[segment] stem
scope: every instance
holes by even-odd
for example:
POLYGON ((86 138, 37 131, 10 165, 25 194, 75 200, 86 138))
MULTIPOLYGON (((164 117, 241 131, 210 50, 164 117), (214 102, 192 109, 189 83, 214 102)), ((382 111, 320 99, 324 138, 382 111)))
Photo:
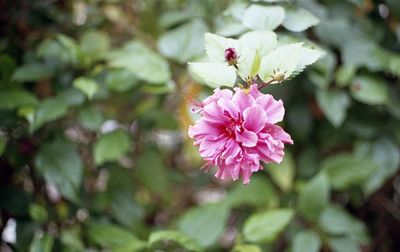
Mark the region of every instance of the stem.
POLYGON ((265 87, 272 83, 272 82, 276 80, 272 79, 271 80, 267 82, 263 82, 258 84, 258 89, 260 90, 265 87))

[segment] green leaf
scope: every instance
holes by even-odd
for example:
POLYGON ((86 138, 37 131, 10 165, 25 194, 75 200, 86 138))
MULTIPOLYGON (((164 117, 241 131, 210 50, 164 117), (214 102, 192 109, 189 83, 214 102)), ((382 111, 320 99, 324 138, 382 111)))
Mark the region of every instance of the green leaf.
POLYGON ((350 85, 351 81, 354 77, 356 71, 355 67, 346 65, 342 65, 337 69, 335 79, 338 86, 343 87, 350 85))
POLYGON ((367 76, 359 76, 354 79, 351 88, 351 93, 354 98, 359 101, 363 103, 371 105, 376 105, 385 104, 389 101, 388 90, 385 80, 367 76))
POLYGON ((229 210, 225 205, 217 204, 210 204, 191 209, 182 216, 180 218, 178 222, 178 226, 181 231, 190 237, 197 241, 203 246, 208 247, 215 243, 223 233, 228 216, 229 210))
POLYGON ((319 219, 318 224, 323 231, 328 234, 337 236, 341 235, 345 235, 353 240, 357 241, 361 243, 367 243, 369 239, 368 230, 364 223, 354 217, 342 208, 331 205, 323 212, 319 219))
POLYGON ((68 110, 68 106, 63 102, 59 99, 55 98, 50 98, 40 103, 35 113, 34 120, 34 124, 33 122, 32 129, 34 130, 38 129, 46 123, 60 118, 67 114, 68 110))
POLYGON ((82 183, 83 169, 81 160, 73 145, 65 140, 57 139, 55 141, 43 144, 39 150, 35 160, 35 167, 44 177, 47 183, 55 185, 62 195, 75 202, 79 201, 78 192, 82 183))
POLYGON ((257 74, 260 66, 261 59, 260 55, 257 50, 253 50, 249 48, 243 48, 242 47, 240 56, 238 60, 237 66, 238 68, 238 72, 241 78, 246 81, 248 80, 252 80, 257 74))
POLYGON ((168 32, 161 36, 158 43, 158 47, 160 51, 163 55, 176 61, 180 63, 185 63, 203 52, 204 34, 208 29, 207 25, 201 20, 198 20, 188 23, 168 32))
POLYGON ((291 252, 316 252, 320 251, 321 245, 321 241, 318 235, 313 231, 301 231, 296 234, 293 240, 291 252))
POLYGON ((355 241, 346 237, 333 237, 329 239, 329 245, 333 252, 359 252, 360 250, 360 245, 355 241))
POLYGON ((1 135, 0 136, 0 157, 1 157, 5 150, 7 145, 7 141, 5 137, 1 135))
POLYGON ((23 65, 17 68, 13 75, 12 79, 16 81, 23 82, 31 82, 48 78, 52 75, 52 71, 47 66, 37 62, 35 63, 31 63, 23 65))
POLYGON ((38 233, 34 238, 30 246, 30 252, 51 252, 53 247, 54 239, 51 235, 48 234, 38 233))
POLYGON ((42 206, 38 204, 31 204, 28 211, 31 218, 36 221, 40 223, 43 223, 47 221, 48 219, 48 213, 46 209, 42 206))
POLYGON ((319 23, 319 19, 313 15, 313 14, 306 10, 302 8, 298 8, 294 9, 290 8, 291 9, 286 9, 286 15, 283 24, 284 27, 289 30, 295 32, 301 32, 309 28, 318 24, 319 23))
POLYGON ((278 6, 263 6, 252 4, 246 11, 243 18, 243 25, 251 29, 256 30, 273 30, 283 23, 285 16, 285 11, 282 7, 278 6))
POLYGON ((82 240, 81 241, 82 234, 80 226, 77 225, 66 228, 63 228, 61 232, 60 239, 62 244, 72 250, 68 250, 66 251, 75 252, 81 251, 85 248, 84 247, 82 240))
POLYGON ((0 109, 14 109, 23 105, 33 105, 38 103, 37 99, 33 94, 22 89, 8 89, 4 90, 0 90, 0 109))
POLYGON ((277 205, 279 201, 276 193, 270 181, 262 178, 263 177, 254 177, 249 184, 245 186, 238 184, 229 194, 225 200, 229 206, 235 208, 243 205, 258 206, 267 206, 271 207, 277 205))
POLYGON ((323 50, 304 47, 300 47, 300 53, 299 60, 296 66, 295 71, 291 74, 290 78, 292 78, 297 75, 304 70, 306 66, 313 64, 318 60, 323 57, 325 56, 325 52, 323 50))
MULTIPOLYGON (((302 43, 297 43, 281 46, 275 49, 262 58, 259 73, 260 78, 265 82, 268 82, 274 80, 273 76, 277 73, 283 74, 285 79, 291 76, 294 71, 295 71, 297 66, 300 61, 300 57, 302 53, 302 43)), ((277 83, 277 81, 274 81, 271 83, 277 83)))
POLYGON ((312 179, 306 184, 304 188, 301 192, 299 196, 299 209, 302 214, 306 217, 311 220, 318 218, 321 213, 329 203, 330 196, 329 185, 329 181, 327 177, 324 173, 320 173, 312 179))
POLYGON ((124 92, 129 90, 134 87, 138 84, 138 81, 134 74, 129 71, 125 69, 112 69, 107 73, 106 77, 105 82, 109 89, 115 91, 120 92, 124 92))
POLYGON ((370 177, 377 169, 376 164, 367 158, 359 158, 353 155, 347 154, 337 154, 339 155, 332 156, 326 159, 322 164, 322 169, 328 176, 331 185, 333 189, 340 190, 345 190, 353 186, 360 185, 370 177))
POLYGON ((357 144, 355 150, 355 154, 361 158, 371 158, 373 162, 377 164, 379 168, 365 183, 363 187, 364 192, 368 195, 374 192, 378 189, 385 183, 387 179, 394 175, 399 168, 400 162, 400 156, 399 147, 391 140, 386 138, 382 138, 372 142, 362 142, 357 144))
POLYGON ((270 174, 272 179, 284 192, 288 192, 292 189, 295 172, 295 163, 292 155, 288 152, 287 151, 283 160, 280 164, 274 164, 272 163, 267 165, 267 167, 266 171, 270 174))
POLYGON ((98 91, 99 87, 96 81, 95 80, 84 77, 80 77, 76 79, 75 79, 72 85, 86 95, 89 99, 90 100, 92 99, 94 94, 98 91))
POLYGON ((171 78, 169 66, 167 61, 162 57, 151 50, 145 45, 140 42, 135 41, 127 44, 122 48, 109 54, 108 57, 110 61, 111 66, 116 67, 120 67, 127 70, 131 72, 140 79, 153 84, 159 84, 167 82, 171 78))
POLYGON ((84 55, 82 59, 97 59, 101 57, 109 50, 110 44, 110 40, 107 34, 99 31, 86 31, 80 39, 80 43, 79 44, 80 48, 80 52, 84 55))
POLYGON ((92 130, 96 130, 100 129, 102 122, 103 124, 104 119, 102 114, 93 106, 84 106, 79 112, 79 119, 82 124, 87 128, 92 130))
POLYGON ((166 192, 168 191, 169 186, 169 182, 167 170, 159 152, 151 149, 146 149, 139 157, 136 164, 138 176, 144 185, 153 192, 166 196, 166 192), (154 176, 155 173, 158 176, 154 176))
POLYGON ((206 33, 204 37, 205 45, 205 49, 208 56, 211 61, 216 63, 220 63, 225 62, 225 49, 229 48, 233 48, 237 50, 238 52, 239 48, 239 41, 235 39, 227 38, 214 34, 210 33, 206 33))
POLYGON ((171 241, 175 242, 182 246, 190 251, 203 251, 203 250, 197 241, 196 241, 184 234, 178 231, 172 230, 165 230, 161 231, 157 231, 152 233, 149 238, 148 242, 148 246, 152 247, 158 243, 160 242, 171 241))
POLYGON ((274 209, 263 213, 259 213, 251 215, 245 222, 243 230, 243 234, 246 241, 253 242, 271 242, 275 240, 291 221, 294 215, 294 211, 291 209, 274 209))
POLYGON ((240 245, 236 245, 233 249, 232 252, 262 252, 261 248, 259 246, 246 244, 238 244, 240 245))
POLYGON ((234 67, 226 64, 220 63, 189 63, 189 70, 192 75, 196 78, 198 78, 204 82, 209 86, 213 88, 225 86, 233 87, 236 81, 236 72, 234 67))
POLYGON ((104 248, 110 249, 116 252, 129 252, 140 251, 146 247, 146 243, 140 240, 133 234, 127 230, 119 227, 115 225, 111 224, 91 223, 88 227, 87 231, 88 237, 91 242, 104 248))
POLYGON ((131 142, 130 138, 124 131, 120 130, 116 130, 101 136, 96 142, 94 148, 94 158, 96 165, 101 165, 109 161, 117 161, 120 157, 128 152, 131 142))
POLYGON ((336 90, 318 90, 316 96, 318 104, 329 121, 334 127, 340 127, 346 118, 347 114, 347 110, 350 105, 350 99, 348 95, 345 91, 334 89, 336 90))

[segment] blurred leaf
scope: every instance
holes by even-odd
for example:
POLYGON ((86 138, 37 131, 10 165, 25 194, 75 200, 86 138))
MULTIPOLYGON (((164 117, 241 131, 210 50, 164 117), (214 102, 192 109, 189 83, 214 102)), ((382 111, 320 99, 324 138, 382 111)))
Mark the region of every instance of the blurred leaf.
POLYGON ((341 65, 337 70, 335 79, 338 86, 342 87, 350 85, 351 82, 355 75, 356 70, 353 66, 345 65, 341 65))
POLYGON ((283 161, 279 164, 267 164, 267 167, 266 172, 270 174, 273 181, 285 192, 287 192, 291 190, 293 185, 293 182, 295 174, 295 164, 292 156, 290 152, 286 152, 283 161))
POLYGON ((354 98, 359 101, 371 105, 375 105, 386 104, 389 98, 388 95, 388 90, 385 81, 381 79, 365 76, 359 76, 354 79, 351 88, 351 93, 354 98))
POLYGON ((1 90, 0 93, 0 109, 14 109, 22 105, 33 105, 38 103, 37 99, 33 94, 22 89, 7 89, 5 90, 1 90))
POLYGON ((353 155, 347 154, 337 154, 339 155, 332 156, 324 160, 322 164, 322 169, 328 176, 331 185, 333 189, 340 190, 345 190, 350 188, 351 186, 360 185, 370 177, 377 169, 377 165, 368 158, 359 158, 353 155))
POLYGON ((35 167, 44 177, 47 183, 55 185, 62 195, 75 202, 79 201, 78 192, 82 183, 83 169, 81 159, 75 150, 73 145, 65 140, 57 139, 52 142, 43 144, 39 150, 35 160, 35 167))
POLYGON ((328 204, 330 199, 329 182, 328 178, 324 173, 320 173, 313 178, 309 181, 307 183, 304 188, 301 192, 299 196, 299 209, 302 214, 306 217, 311 220, 318 218, 321 213, 325 208, 328 204))
POLYGON ((155 193, 157 193, 162 195, 167 196, 167 192, 169 187, 169 182, 168 173, 162 159, 161 158, 161 154, 155 150, 151 149, 148 149, 139 156, 136 164, 137 168, 137 173, 142 183, 150 190, 155 193))
POLYGON ((263 213, 259 213, 251 215, 246 221, 244 225, 243 232, 244 237, 246 241, 253 242, 271 242, 275 240, 286 227, 290 222, 294 215, 294 211, 291 209, 273 209, 275 210, 270 210, 263 213))
POLYGON ((333 237, 329 239, 329 245, 333 252, 358 252, 360 251, 360 247, 358 243, 355 241, 351 239, 344 237, 333 237))
POLYGON ((7 140, 4 136, 0 135, 0 157, 2 156, 6 148, 7 144, 7 140))
POLYGON ((100 129, 102 122, 103 124, 104 119, 102 114, 93 106, 86 106, 82 108, 81 108, 79 112, 79 119, 82 124, 87 128, 92 130, 96 130, 100 129))
POLYGON ((285 16, 285 11, 282 7, 278 6, 263 6, 252 4, 246 11, 243 18, 243 25, 251 29, 256 30, 273 30, 283 23, 285 16))
POLYGON ((54 241, 54 238, 48 234, 38 233, 40 234, 35 235, 30 247, 30 252, 51 252, 52 250, 53 245, 54 241))
POLYGON ((32 203, 31 202, 31 197, 22 189, 21 188, 2 185, 2 187, 0 187, 0 209, 4 210, 10 213, 14 216, 18 217, 22 217, 26 218, 28 214, 28 210, 27 206, 32 203))
POLYGON ((172 230, 165 230, 161 231, 157 231, 152 233, 149 238, 148 242, 148 246, 152 247, 156 244, 160 242, 171 241, 178 243, 186 249, 190 251, 203 251, 203 250, 200 245, 196 241, 184 234, 178 231, 172 230))
POLYGON ((16 64, 15 59, 10 56, 6 54, 0 54, 0 84, 2 80, 3 81, 7 81, 8 82, 11 78, 16 67, 16 64))
POLYGON ((35 63, 31 63, 23 65, 17 68, 12 78, 16 81, 23 82, 31 82, 44 79, 50 77, 52 74, 52 72, 47 66, 37 62, 35 63))
POLYGON ((296 234, 293 240, 291 252, 316 252, 320 251, 321 245, 321 241, 319 237, 315 232, 311 231, 301 231, 296 234))
POLYGON ((109 54, 108 57, 110 61, 111 66, 118 67, 131 71, 135 76, 142 80, 155 84, 159 84, 167 82, 170 78, 170 71, 168 63, 165 59, 151 50, 145 45, 137 41, 133 41, 135 42, 130 42, 120 49, 109 54))
POLYGON ((178 228, 184 233, 198 242, 203 246, 208 247, 215 243, 223 233, 228 216, 229 212, 227 206, 219 204, 211 204, 194 208, 190 210, 184 214, 179 218, 178 224, 178 228))
POLYGON ((261 248, 259 246, 246 244, 239 244, 241 245, 237 245, 233 248, 232 252, 262 252, 261 248))
POLYGON ((68 107, 67 104, 56 98, 50 98, 45 100, 39 104, 35 113, 34 119, 34 123, 32 126, 33 130, 39 129, 42 126, 46 123, 52 121, 56 120, 66 115, 68 111, 68 107))
POLYGON ((76 106, 80 105, 85 101, 85 97, 83 93, 76 89, 71 87, 71 88, 68 89, 59 93, 56 97, 57 100, 61 103, 63 103, 69 106, 76 106))
MULTIPOLYGON (((308 104, 303 102, 296 102, 287 112, 287 121, 290 132, 293 139, 297 142, 297 140, 303 141, 307 141, 312 129, 314 121, 308 104)), ((302 170, 298 169, 300 171, 302 170)))
POLYGON ((172 27, 189 19, 193 17, 193 13, 191 11, 181 10, 178 10, 174 11, 170 11, 163 13, 161 17, 159 19, 159 24, 162 28, 167 29, 172 27))
POLYGON ((99 87, 97 82, 95 80, 84 77, 80 77, 76 79, 75 79, 72 85, 86 95, 89 99, 90 100, 92 99, 94 94, 98 91, 99 87))
MULTIPOLYGON (((253 50, 257 50, 261 57, 265 56, 266 55, 272 50, 276 47, 277 41, 277 36, 274 32, 265 30, 266 31, 253 31, 247 32, 242 35, 239 40, 241 44, 242 45, 246 47, 252 48, 253 50)), ((240 56, 239 58, 239 64, 240 62, 240 56)))
MULTIPOLYGON (((97 59, 103 56, 103 54, 107 52, 109 48, 110 44, 109 38, 107 34, 99 31, 86 31, 80 39, 80 52, 84 55, 82 59, 97 59)), ((65 43, 65 38, 64 40, 64 45, 65 43)))
POLYGON ((240 184, 236 185, 234 189, 233 189, 225 199, 225 200, 230 207, 238 207, 243 205, 258 206, 267 206, 271 207, 277 205, 279 200, 278 201, 277 195, 272 185, 269 180, 264 179, 259 176, 257 177, 253 177, 248 185, 244 186, 240 184))
POLYGON ((300 32, 318 24, 319 23, 319 19, 313 15, 313 14, 306 10, 302 8, 298 8, 296 9, 286 9, 286 15, 283 24, 284 27, 289 30, 295 32, 300 32))
POLYGON ((337 61, 335 54, 329 51, 326 51, 326 55, 316 62, 312 67, 313 71, 310 71, 308 75, 312 83, 319 88, 323 89, 327 89, 333 79, 333 74, 337 61))
POLYGON ((336 127, 340 127, 346 118, 347 114, 347 110, 350 105, 350 99, 345 91, 334 89, 336 90, 318 90, 316 96, 318 104, 322 110, 329 121, 332 125, 336 127))
POLYGON ((358 220, 348 213, 348 212, 341 208, 331 205, 323 212, 319 219, 319 225, 322 230, 328 234, 333 235, 345 235, 349 237, 353 240, 357 241, 361 243, 365 243, 369 241, 368 233, 367 229, 364 223, 358 220))
POLYGON ((189 63, 189 69, 190 73, 204 82, 208 85, 213 88, 225 86, 233 87, 236 81, 236 75, 235 68, 226 64, 220 63, 189 63))
POLYGON ((298 175, 305 178, 309 178, 316 174, 318 169, 318 161, 319 163, 317 147, 313 146, 309 146, 301 152, 297 159, 297 167, 298 175))
POLYGON ((124 131, 120 130, 116 130, 101 136, 96 142, 94 148, 94 160, 97 165, 101 165, 109 161, 116 161, 129 150, 131 142, 130 138, 124 131))
POLYGON ((81 237, 82 233, 81 232, 80 226, 71 226, 73 227, 65 228, 63 229, 61 234, 60 239, 63 245, 67 246, 69 248, 73 250, 71 251, 82 251, 84 247, 81 237))
POLYGON ((115 91, 120 92, 124 92, 129 90, 138 84, 138 81, 134 74, 124 69, 112 69, 107 73, 105 81, 109 89, 115 91))
POLYGON ((374 192, 378 189, 384 184, 386 180, 396 173, 399 168, 400 162, 400 155, 399 148, 392 140, 385 138, 381 138, 376 141, 372 142, 362 142, 357 144, 355 150, 355 154, 361 158, 371 158, 374 163, 378 166, 378 170, 366 181, 363 187, 364 192, 368 195, 374 192))
POLYGON ((203 52, 204 38, 203 40, 204 34, 208 29, 207 25, 201 20, 197 20, 183 25, 162 35, 158 43, 158 47, 160 51, 163 55, 176 61, 180 63, 185 63, 194 57, 202 53, 203 52))
POLYGON ((87 232, 89 240, 95 244, 101 246, 102 248, 106 248, 110 249, 115 252, 125 252, 140 251, 146 247, 146 243, 140 240, 133 234, 127 230, 119 227, 115 225, 111 224, 91 223, 88 227, 87 232))
POLYGON ((48 217, 48 213, 46 209, 42 206, 38 204, 31 204, 29 207, 29 214, 32 219, 40 223, 43 223, 47 221, 48 217))

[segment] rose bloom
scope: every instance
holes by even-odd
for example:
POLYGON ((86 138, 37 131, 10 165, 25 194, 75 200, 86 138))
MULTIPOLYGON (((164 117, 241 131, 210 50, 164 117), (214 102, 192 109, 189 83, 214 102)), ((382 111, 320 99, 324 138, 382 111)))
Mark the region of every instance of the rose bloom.
POLYGON ((244 184, 249 183, 252 173, 263 169, 260 160, 266 163, 280 163, 284 155, 284 144, 293 144, 291 137, 279 126, 275 124, 283 119, 284 113, 283 102, 275 100, 272 95, 261 93, 258 89, 256 83, 248 90, 236 88, 234 93, 230 90, 226 89, 222 90, 218 88, 214 90, 214 94, 205 99, 201 104, 199 111, 201 118, 193 125, 189 127, 189 137, 194 138, 194 144, 199 147, 200 156, 206 161, 205 167, 207 171, 211 166, 217 166, 218 170, 215 176, 221 179, 231 178, 236 181, 241 176, 244 184))

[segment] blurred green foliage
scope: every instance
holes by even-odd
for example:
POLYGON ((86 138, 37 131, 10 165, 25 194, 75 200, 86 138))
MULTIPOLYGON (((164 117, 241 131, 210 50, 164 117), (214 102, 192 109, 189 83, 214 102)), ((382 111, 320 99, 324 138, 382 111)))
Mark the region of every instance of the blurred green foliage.
POLYGON ((0 7, 0 199, 2 242, 0 251, 56 251, 231 251, 244 252, 275 251, 308 252, 398 251, 400 231, 400 151, 400 5, 397 0, 378 1, 368 0, 289 0, 237 1, 187 0, 145 1, 123 0, 62 0, 58 1, 2 0, 0 7), (303 41, 326 50, 326 56, 293 80, 284 84, 267 87, 266 91, 284 100, 286 110, 285 127, 295 141, 281 165, 267 165, 264 172, 257 173, 247 187, 235 182, 215 181, 212 175, 200 172, 202 161, 186 135, 187 129, 197 115, 190 113, 190 100, 204 97, 212 91, 191 79, 185 62, 204 58, 204 33, 208 31, 225 36, 235 37, 250 29, 275 29, 281 40, 303 41))

